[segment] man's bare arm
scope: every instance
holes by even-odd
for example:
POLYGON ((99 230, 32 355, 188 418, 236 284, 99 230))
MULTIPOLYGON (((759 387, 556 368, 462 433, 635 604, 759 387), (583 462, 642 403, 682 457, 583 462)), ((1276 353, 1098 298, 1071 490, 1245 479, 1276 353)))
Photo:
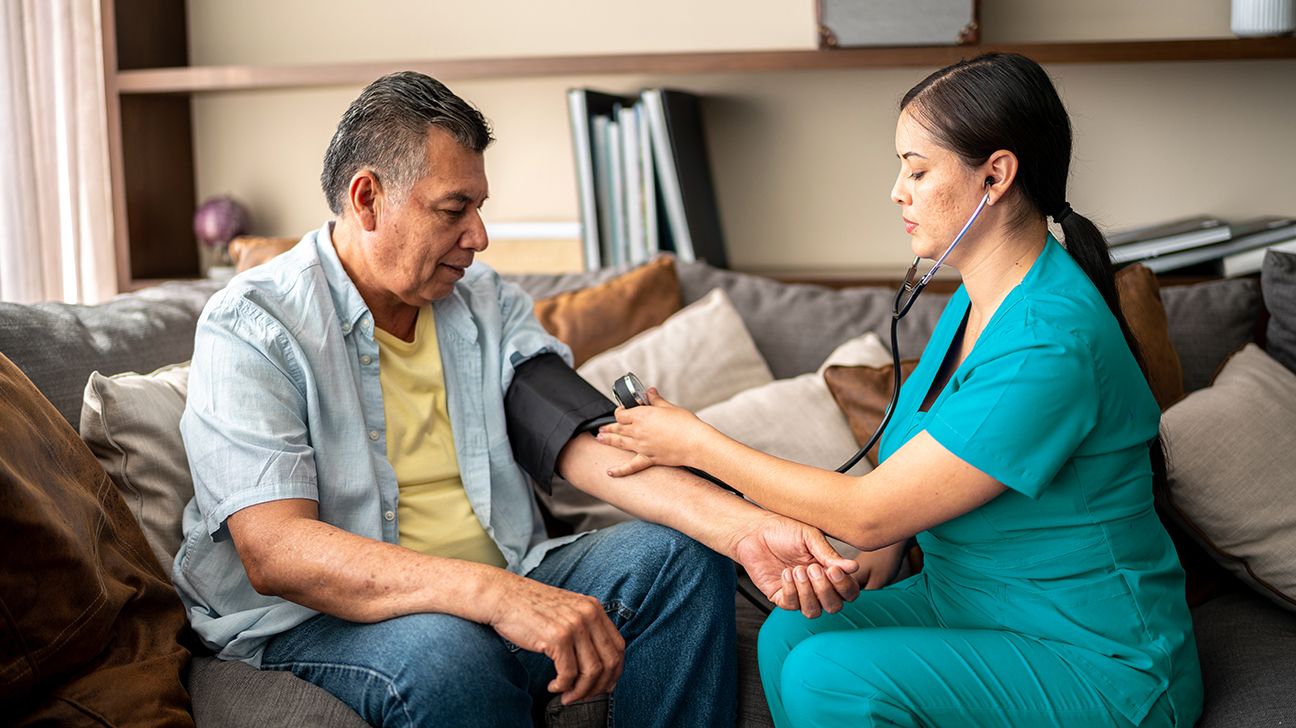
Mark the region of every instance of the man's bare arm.
POLYGON ((491 626, 504 638, 525 649, 546 654, 554 661, 558 674, 548 687, 569 702, 610 691, 621 673, 624 641, 595 598, 551 587, 493 566, 462 560, 428 556, 409 549, 356 535, 320 521, 315 501, 294 499, 269 502, 242 509, 229 517, 227 525, 253 587, 260 593, 276 596, 349 621, 373 622, 408 614, 427 612, 448 614, 491 626))

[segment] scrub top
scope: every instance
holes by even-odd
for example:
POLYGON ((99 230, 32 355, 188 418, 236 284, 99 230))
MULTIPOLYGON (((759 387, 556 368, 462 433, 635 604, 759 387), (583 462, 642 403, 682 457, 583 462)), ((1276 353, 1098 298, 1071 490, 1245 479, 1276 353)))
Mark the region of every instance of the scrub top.
POLYGON ((1153 509, 1152 476, 1148 443, 1158 433, 1160 409, 1107 304, 1068 252, 1051 236, 1025 278, 1000 304, 969 353, 926 412, 919 410, 970 307, 963 287, 951 297, 917 367, 903 385, 892 424, 880 442, 883 460, 923 429, 950 452, 1004 484, 1009 490, 981 507, 917 535, 924 557, 923 573, 934 608, 947 627, 1005 629, 1034 637, 1069 661, 1122 714, 1137 725, 1165 690, 1182 712, 1200 706, 1202 691, 1196 647, 1184 594, 1184 577, 1175 549, 1153 509))

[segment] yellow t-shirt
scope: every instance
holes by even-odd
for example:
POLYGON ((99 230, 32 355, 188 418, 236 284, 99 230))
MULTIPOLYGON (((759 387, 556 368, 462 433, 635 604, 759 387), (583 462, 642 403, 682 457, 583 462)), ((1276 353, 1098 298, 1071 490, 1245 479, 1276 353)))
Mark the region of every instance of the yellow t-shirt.
POLYGON ((399 544, 427 554, 505 566, 505 559, 478 519, 469 502, 460 475, 448 411, 445 383, 431 306, 419 310, 413 342, 406 342, 375 327, 375 336, 380 352, 380 376, 387 432, 387 456, 395 472, 399 488, 398 507, 399 544))

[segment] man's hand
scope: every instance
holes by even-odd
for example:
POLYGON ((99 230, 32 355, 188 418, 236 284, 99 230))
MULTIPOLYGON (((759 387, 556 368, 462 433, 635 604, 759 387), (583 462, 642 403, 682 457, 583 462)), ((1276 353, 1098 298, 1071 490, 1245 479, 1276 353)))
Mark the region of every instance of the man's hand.
POLYGON ((549 692, 561 694, 564 705, 593 696, 610 693, 622 672, 625 642, 597 599, 546 585, 526 578, 513 575, 506 583, 505 592, 495 599, 496 608, 488 623, 503 637, 523 649, 544 654, 553 660, 557 674, 548 686, 549 692))
POLYGON ((742 564, 755 585, 780 608, 800 611, 808 618, 816 618, 824 611, 834 613, 840 610, 844 601, 852 601, 859 594, 859 584, 850 575, 859 569, 859 564, 837 554, 817 528, 767 511, 734 538, 733 557, 742 564), (798 571, 806 577, 803 582, 796 581, 795 575, 798 571), (820 577, 812 583, 809 577, 817 573, 820 577))

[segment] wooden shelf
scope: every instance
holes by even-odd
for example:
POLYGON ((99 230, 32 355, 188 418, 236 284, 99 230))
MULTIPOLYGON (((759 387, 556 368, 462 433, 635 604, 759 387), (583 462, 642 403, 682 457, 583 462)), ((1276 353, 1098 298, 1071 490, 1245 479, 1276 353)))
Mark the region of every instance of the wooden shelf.
POLYGON ((418 70, 443 80, 484 79, 598 75, 734 73, 905 67, 939 67, 973 55, 988 52, 1018 52, 1045 64, 1072 63, 1116 63, 1287 59, 1296 58, 1296 37, 1255 39, 1207 39, 918 47, 862 48, 852 49, 568 56, 391 61, 352 63, 266 66, 198 66, 122 70, 116 74, 116 92, 123 94, 175 94, 266 89, 365 85, 381 75, 399 70, 418 70))

